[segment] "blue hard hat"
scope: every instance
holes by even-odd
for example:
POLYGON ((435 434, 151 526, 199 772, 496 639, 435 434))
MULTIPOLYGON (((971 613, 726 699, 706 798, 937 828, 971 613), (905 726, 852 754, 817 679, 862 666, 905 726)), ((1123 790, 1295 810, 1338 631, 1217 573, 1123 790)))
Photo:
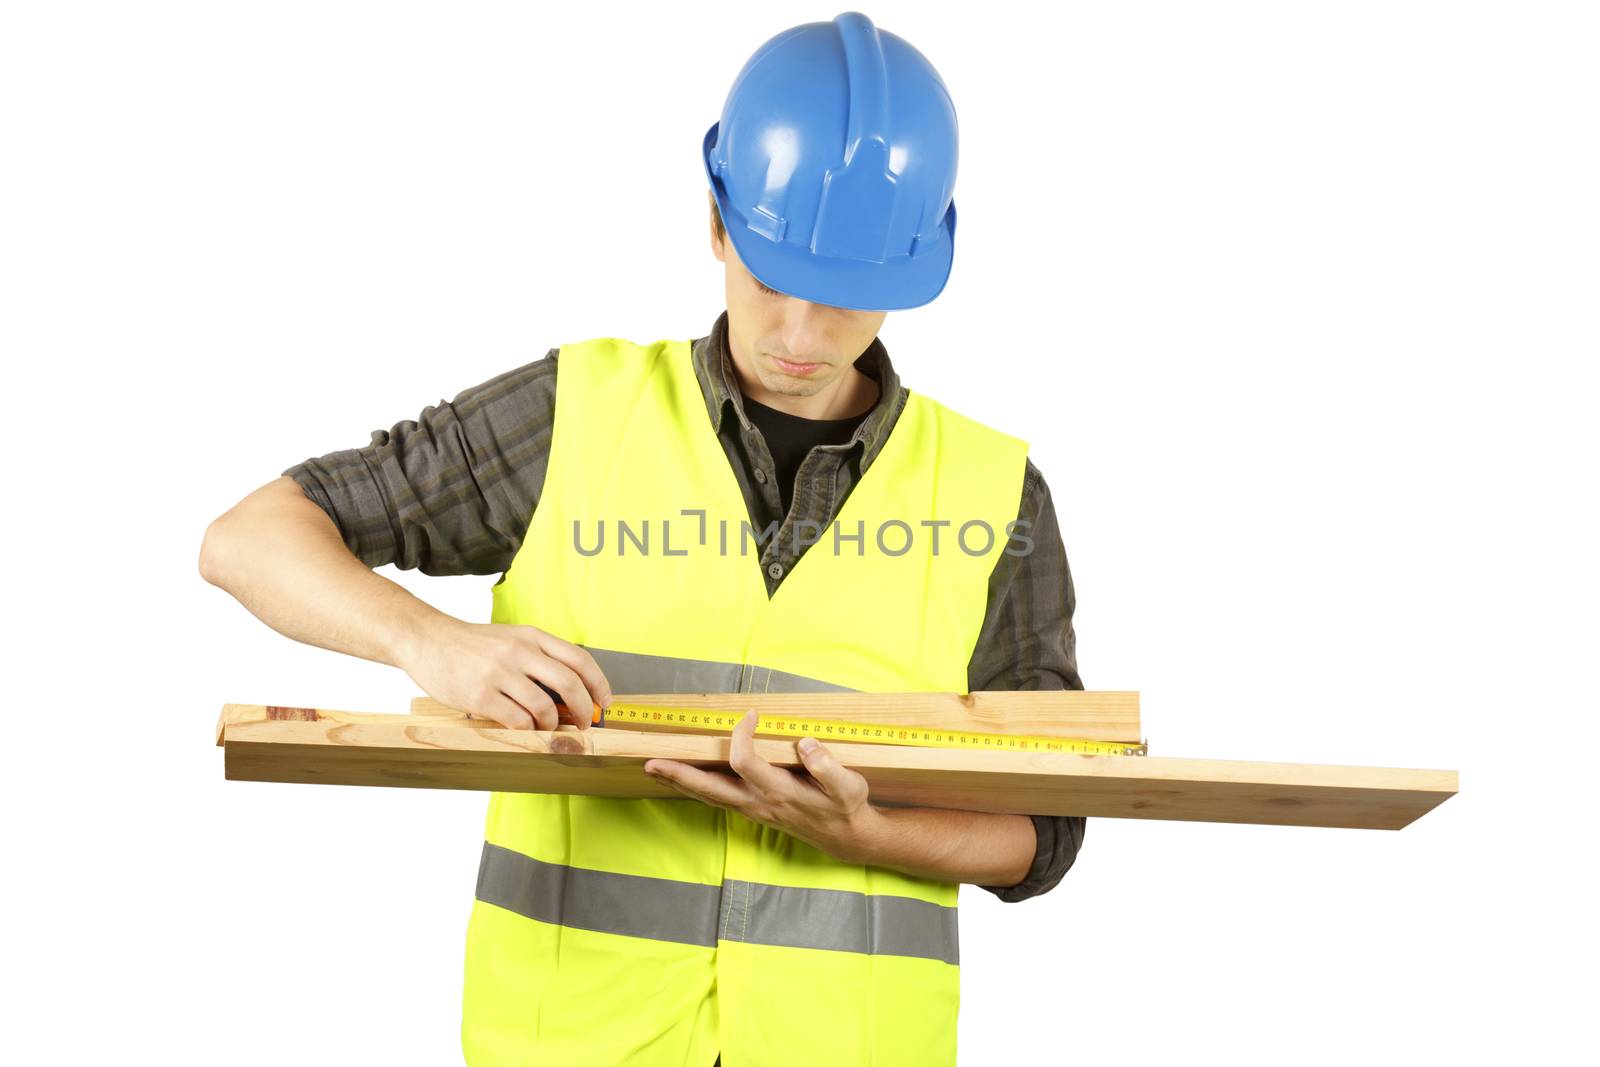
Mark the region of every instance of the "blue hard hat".
POLYGON ((957 165, 957 120, 948 91, 933 65, 903 38, 877 28, 865 14, 847 11, 830 21, 797 25, 769 39, 746 62, 733 83, 720 117, 703 138, 703 162, 729 239, 748 271, 769 288, 815 303, 860 310, 896 310, 926 305, 942 292, 951 268, 956 217, 953 194, 957 165))

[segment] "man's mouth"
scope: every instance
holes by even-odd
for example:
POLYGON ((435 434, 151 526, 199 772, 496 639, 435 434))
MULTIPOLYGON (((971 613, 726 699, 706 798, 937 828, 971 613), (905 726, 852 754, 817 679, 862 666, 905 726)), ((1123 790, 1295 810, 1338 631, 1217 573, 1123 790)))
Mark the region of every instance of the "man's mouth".
POLYGON ((778 367, 786 373, 793 375, 806 375, 826 365, 821 362, 814 362, 804 363, 787 360, 773 356, 769 356, 778 367))

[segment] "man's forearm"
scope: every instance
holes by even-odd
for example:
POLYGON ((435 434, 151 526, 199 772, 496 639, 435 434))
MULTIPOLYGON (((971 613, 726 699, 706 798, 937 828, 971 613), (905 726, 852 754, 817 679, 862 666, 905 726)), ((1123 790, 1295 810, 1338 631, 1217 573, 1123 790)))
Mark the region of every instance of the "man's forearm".
POLYGON ((990 886, 1012 886, 1024 880, 1032 864, 1037 844, 1033 822, 1028 816, 919 807, 898 808, 868 805, 875 815, 869 816, 848 856, 837 856, 847 861, 886 867, 920 877, 990 886))
POLYGON ((206 580, 230 593, 267 625, 294 640, 380 663, 398 665, 399 650, 429 623, 447 617, 397 584, 373 572, 349 551, 332 520, 288 478, 281 478, 249 495, 206 530, 199 567, 206 580))

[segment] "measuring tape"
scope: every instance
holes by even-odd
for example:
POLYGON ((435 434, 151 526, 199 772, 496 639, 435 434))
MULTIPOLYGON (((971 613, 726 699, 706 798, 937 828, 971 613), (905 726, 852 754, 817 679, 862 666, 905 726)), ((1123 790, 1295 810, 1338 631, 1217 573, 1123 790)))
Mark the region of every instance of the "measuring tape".
MULTIPOLYGON (((757 733, 849 742, 989 750, 1147 756, 1147 744, 1053 737, 1017 735, 808 718, 769 714, 759 717, 757 733)), ((622 724, 731 732, 746 713, 741 711, 723 711, 615 702, 608 708, 594 711, 593 725, 622 724)))

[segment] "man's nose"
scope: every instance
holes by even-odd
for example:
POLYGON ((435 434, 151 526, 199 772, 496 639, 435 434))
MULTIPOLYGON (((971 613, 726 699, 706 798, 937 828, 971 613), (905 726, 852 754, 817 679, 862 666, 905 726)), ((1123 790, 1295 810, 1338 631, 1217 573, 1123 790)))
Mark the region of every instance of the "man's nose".
POLYGON ((825 323, 828 310, 827 306, 793 298, 785 302, 782 336, 789 357, 799 362, 809 359, 812 353, 824 347, 825 323))

